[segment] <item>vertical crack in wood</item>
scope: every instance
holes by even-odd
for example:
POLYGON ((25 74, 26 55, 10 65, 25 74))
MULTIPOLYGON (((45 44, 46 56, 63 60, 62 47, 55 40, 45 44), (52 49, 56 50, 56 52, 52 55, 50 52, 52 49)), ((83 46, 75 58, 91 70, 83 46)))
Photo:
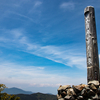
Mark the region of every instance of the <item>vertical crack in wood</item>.
POLYGON ((94 7, 90 6, 86 7, 84 11, 85 21, 85 26, 86 40, 86 48, 87 62, 87 80, 88 82, 94 80, 98 80, 99 82, 99 64, 98 51, 97 38, 96 29, 95 18, 94 7))

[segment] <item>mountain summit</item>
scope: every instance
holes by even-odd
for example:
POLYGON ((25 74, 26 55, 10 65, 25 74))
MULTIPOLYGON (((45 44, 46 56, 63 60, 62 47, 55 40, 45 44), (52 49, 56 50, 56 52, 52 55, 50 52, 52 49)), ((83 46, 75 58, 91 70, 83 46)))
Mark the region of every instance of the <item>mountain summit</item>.
POLYGON ((25 91, 21 89, 14 87, 12 88, 4 88, 6 89, 2 92, 4 93, 5 92, 9 94, 32 94, 34 92, 29 91, 25 91))

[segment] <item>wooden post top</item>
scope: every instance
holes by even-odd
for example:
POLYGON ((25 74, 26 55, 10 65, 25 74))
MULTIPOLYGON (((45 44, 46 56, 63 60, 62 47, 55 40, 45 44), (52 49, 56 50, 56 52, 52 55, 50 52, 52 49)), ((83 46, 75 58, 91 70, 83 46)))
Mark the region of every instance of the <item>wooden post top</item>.
POLYGON ((87 6, 84 10, 84 14, 87 14, 85 13, 90 12, 94 10, 94 7, 92 6, 87 6))

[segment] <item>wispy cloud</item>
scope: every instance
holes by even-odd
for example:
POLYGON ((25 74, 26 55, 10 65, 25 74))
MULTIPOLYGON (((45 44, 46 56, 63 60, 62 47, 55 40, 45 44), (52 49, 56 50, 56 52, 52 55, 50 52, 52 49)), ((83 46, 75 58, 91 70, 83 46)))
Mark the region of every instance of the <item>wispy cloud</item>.
POLYGON ((11 84, 9 83, 13 84, 11 83, 17 84, 15 83, 20 84, 28 84, 29 86, 44 87, 57 87, 61 84, 67 84, 65 83, 72 85, 73 83, 78 84, 79 84, 79 80, 81 80, 81 82, 85 82, 85 79, 84 78, 78 79, 78 82, 77 79, 73 80, 72 81, 72 77, 60 75, 56 74, 57 73, 53 74, 48 73, 45 71, 45 67, 39 66, 22 66, 15 63, 3 62, 1 63, 0 64, 0 74, 2 77, 0 78, 0 82, 2 83, 11 84))
POLYGON ((33 13, 39 13, 40 14, 41 13, 41 9, 38 8, 42 5, 42 2, 40 1, 35 1, 37 2, 33 3, 33 5, 28 13, 32 14, 33 13))
POLYGON ((75 5, 73 2, 65 2, 61 4, 60 7, 61 8, 65 10, 70 10, 74 9, 75 5))
POLYGON ((21 1, 8 2, 8 0, 6 4, 2 2, 1 1, 0 7, 1 5, 2 9, 0 12, 3 14, 0 16, 0 21, 4 20, 6 18, 4 17, 11 19, 16 19, 26 22, 30 21, 35 22, 37 21, 35 21, 37 18, 37 16, 40 16, 41 10, 40 5, 41 7, 42 3, 41 1, 37 1, 33 0, 34 1, 30 0, 29 1, 27 0, 22 1, 24 0, 19 0, 21 1), (27 5, 31 4, 30 5, 30 6, 27 5), (34 15, 34 19, 33 17, 34 15), (13 16, 15 17, 12 17, 13 16))
POLYGON ((13 12, 9 11, 9 13, 17 15, 23 18, 25 18, 33 22, 35 21, 31 18, 25 15, 15 12, 13 12))
POLYGON ((37 1, 36 3, 35 1, 34 7, 37 7, 41 5, 43 3, 39 1, 37 1))
MULTIPOLYGON (((33 43, 30 41, 29 42, 28 36, 27 38, 24 34, 24 30, 23 32, 22 29, 14 29, 12 30, 8 30, 8 33, 6 33, 5 36, 2 36, 0 40, 2 43, 6 44, 6 46, 4 45, 6 47, 12 47, 12 46, 14 47, 25 52, 29 52, 28 53, 36 55, 41 57, 46 58, 55 62, 60 63, 61 63, 67 66, 74 67, 74 66, 80 68, 86 68, 86 59, 85 55, 84 55, 78 51, 76 50, 74 49, 76 48, 71 48, 64 46, 59 46, 53 45, 43 46, 39 44, 33 43), (10 34, 12 35, 8 35, 13 37, 6 37, 6 34, 7 34, 9 33, 10 34), (11 46, 9 46, 10 44, 11 46)), ((5 31, 7 32, 7 30, 5 31)))

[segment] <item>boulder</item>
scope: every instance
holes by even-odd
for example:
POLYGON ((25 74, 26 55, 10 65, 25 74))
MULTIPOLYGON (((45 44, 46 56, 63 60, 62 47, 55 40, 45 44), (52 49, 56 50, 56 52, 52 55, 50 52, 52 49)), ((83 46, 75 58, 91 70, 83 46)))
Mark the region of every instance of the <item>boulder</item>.
POLYGON ((99 81, 95 80, 91 81, 89 81, 88 84, 89 85, 93 84, 97 87, 99 87, 99 81))
POLYGON ((87 94, 87 90, 85 89, 84 88, 81 92, 82 97, 83 96, 86 96, 87 94))
POLYGON ((73 85, 72 87, 76 93, 78 93, 82 91, 83 89, 84 87, 85 89, 85 85, 83 84, 75 86, 73 85))
POLYGON ((79 96, 78 95, 77 100, 84 100, 83 97, 84 96, 79 96))
POLYGON ((76 96, 76 94, 73 89, 74 88, 70 88, 69 90, 68 88, 67 95, 71 96, 73 96, 71 95, 76 96))
POLYGON ((97 94, 93 97, 91 98, 94 100, 98 100, 98 95, 97 94))
POLYGON ((57 99, 63 98, 62 97, 62 96, 57 94, 57 99))
POLYGON ((65 97, 67 94, 67 92, 63 91, 61 94, 62 97, 65 97))
POLYGON ((66 100, 70 100, 71 98, 72 97, 68 95, 63 98, 66 100))
POLYGON ((64 100, 64 98, 59 98, 61 99, 57 99, 60 100, 64 100))
POLYGON ((69 85, 63 85, 65 86, 61 86, 58 88, 58 92, 60 90, 63 90, 71 88, 71 86, 69 85))
POLYGON ((90 84, 90 88, 93 90, 97 90, 96 86, 94 84, 90 84))
POLYGON ((76 99, 72 96, 67 95, 67 96, 64 97, 64 100, 74 100, 76 99))
POLYGON ((95 96, 95 92, 94 91, 90 89, 91 90, 87 91, 87 95, 88 97, 95 96))

